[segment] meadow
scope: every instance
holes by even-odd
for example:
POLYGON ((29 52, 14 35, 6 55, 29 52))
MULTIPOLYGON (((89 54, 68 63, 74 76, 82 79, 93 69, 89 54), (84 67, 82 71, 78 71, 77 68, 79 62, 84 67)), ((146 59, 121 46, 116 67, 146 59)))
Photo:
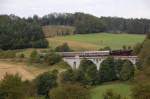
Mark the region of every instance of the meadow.
POLYGON ((68 43, 71 48, 75 50, 97 50, 101 48, 107 47, 108 46, 112 48, 113 49, 121 49, 124 45, 133 47, 136 43, 140 43, 144 40, 145 36, 146 35, 130 34, 118 34, 102 33, 99 33, 95 34, 85 34, 79 35, 81 34, 76 35, 62 36, 50 38, 47 38, 49 42, 49 46, 51 47, 55 47, 62 44, 63 43, 68 43))
POLYGON ((128 84, 122 83, 111 83, 113 84, 108 84, 97 86, 91 90, 91 96, 92 98, 90 99, 103 99, 103 95, 107 90, 111 90, 116 93, 122 95, 120 96, 127 97, 129 99, 131 99, 131 90, 132 86, 128 84))

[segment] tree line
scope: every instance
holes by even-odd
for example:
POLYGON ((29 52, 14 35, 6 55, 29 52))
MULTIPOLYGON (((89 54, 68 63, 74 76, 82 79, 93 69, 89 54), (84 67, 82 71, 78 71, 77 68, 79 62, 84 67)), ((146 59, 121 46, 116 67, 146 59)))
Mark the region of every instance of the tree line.
POLYGON ((142 34, 149 33, 150 31, 150 20, 148 19, 134 19, 132 18, 128 19, 116 17, 98 17, 88 14, 78 12, 76 13, 53 13, 46 15, 42 17, 37 17, 39 16, 35 15, 26 19, 30 22, 34 21, 38 22, 41 26, 52 25, 60 25, 73 26, 77 29, 76 30, 75 32, 80 34, 93 33, 104 32, 121 33, 125 33, 142 34))
POLYGON ((43 33, 42 28, 38 23, 34 22, 29 22, 24 19, 19 18, 19 17, 13 15, 7 16, 9 15, 0 15, 0 49, 5 50, 12 49, 16 49, 33 48, 43 48, 48 47, 48 43, 45 38, 43 33))

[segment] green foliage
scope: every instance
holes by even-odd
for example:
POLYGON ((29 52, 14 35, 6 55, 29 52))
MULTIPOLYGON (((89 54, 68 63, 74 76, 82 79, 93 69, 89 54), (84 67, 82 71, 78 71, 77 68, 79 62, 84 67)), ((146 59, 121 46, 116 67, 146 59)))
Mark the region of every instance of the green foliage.
POLYGON ((120 73, 122 69, 123 65, 125 61, 120 59, 116 60, 115 61, 115 69, 117 77, 120 78, 120 73))
POLYGON ((48 44, 45 38, 44 37, 41 26, 35 22, 27 22, 27 20, 19 18, 19 17, 12 15, 9 16, 5 15, 1 15, 0 18, 0 49, 6 50, 11 49, 16 49, 31 48, 33 47, 38 48, 36 47, 41 48, 49 47, 48 46, 48 44))
MULTIPOLYGON (((149 27, 150 29, 150 20, 146 19, 127 19, 115 17, 99 17, 101 18, 92 15, 78 12, 73 14, 71 13, 54 13, 43 16, 42 19, 38 19, 38 21, 36 17, 36 22, 39 23, 44 26, 49 25, 59 25, 74 26, 76 29, 76 33, 84 34, 87 33, 91 33, 108 32, 119 33, 123 33, 128 32, 126 33, 143 34, 148 33, 150 32, 149 27)), ((35 21, 34 16, 32 20, 33 21, 35 21)))
POLYGON ((56 47, 55 50, 57 52, 68 52, 72 51, 68 45, 69 44, 65 43, 61 45, 56 47))
POLYGON ((138 43, 134 46, 133 50, 133 54, 138 55, 140 52, 142 48, 142 44, 138 43))
POLYGON ((51 52, 47 52, 49 53, 45 55, 47 56, 44 57, 44 62, 48 64, 49 65, 53 65, 60 62, 62 59, 62 57, 58 54, 52 51, 51 52))
POLYGON ((105 47, 98 50, 102 51, 110 50, 112 49, 108 46, 105 47))
POLYGON ((89 60, 83 59, 80 64, 79 69, 79 73, 80 71, 83 75, 84 80, 83 78, 84 83, 83 81, 83 83, 91 85, 93 85, 97 83, 96 78, 97 80, 97 73, 98 73, 96 65, 91 61, 89 60))
POLYGON ((150 97, 150 84, 143 84, 139 85, 139 84, 135 86, 132 91, 133 94, 132 95, 133 99, 149 99, 150 97))
POLYGON ((37 89, 37 94, 39 95, 43 95, 48 96, 48 94, 49 90, 50 90, 56 86, 57 85, 56 78, 57 80, 57 75, 54 73, 48 72, 46 72, 42 74, 37 77, 34 81, 35 84, 37 89))
POLYGON ((30 57, 29 62, 32 63, 40 63, 40 56, 36 50, 33 50, 30 55, 30 57))
POLYGON ((89 93, 88 89, 87 89, 82 86, 78 84, 64 84, 66 85, 62 85, 58 87, 51 90, 49 94, 50 98, 51 99, 91 99, 89 93))
POLYGON ((110 89, 106 91, 103 96, 103 99, 128 99, 126 98, 122 98, 120 94, 115 93, 110 89))
POLYGON ((129 61, 127 59, 124 63, 120 73, 120 79, 124 81, 127 80, 132 79, 134 76, 134 70, 135 72, 133 64, 129 61))
POLYGON ((116 80, 117 78, 116 72, 115 69, 115 62, 114 58, 110 57, 107 58, 107 59, 102 62, 99 70, 99 76, 100 82, 104 82, 116 80))
POLYGON ((25 86, 26 88, 25 84, 21 79, 21 77, 16 74, 17 75, 10 75, 6 74, 2 80, 0 82, 0 99, 26 99, 28 95, 27 93, 26 95, 27 91, 26 89, 25 86))
POLYGON ((9 58, 15 58, 16 56, 16 52, 14 51, 9 50, 7 51, 0 51, 0 58, 4 59, 9 58))
POLYGON ((91 89, 91 96, 92 98, 90 99, 103 99, 104 94, 106 93, 108 89, 114 90, 113 91, 113 93, 118 94, 119 96, 119 94, 123 97, 121 98, 126 97, 128 99, 132 99, 130 96, 132 92, 131 89, 133 86, 129 84, 123 83, 108 83, 110 84, 106 83, 108 84, 103 84, 95 87, 91 89))
POLYGON ((62 81, 63 83, 66 82, 70 82, 72 83, 79 82, 86 85, 96 85, 98 83, 97 76, 97 72, 98 72, 96 67, 94 63, 92 61, 84 59, 85 60, 82 60, 80 65, 79 68, 80 69, 75 70, 69 69, 62 74, 61 79, 62 77, 62 81))
POLYGON ((150 39, 147 39, 143 42, 142 47, 142 48, 140 52, 139 56, 142 61, 144 61, 144 59, 148 56, 146 55, 150 55, 150 39))
POLYGON ((24 53, 21 53, 16 56, 20 58, 25 58, 25 57, 24 53))

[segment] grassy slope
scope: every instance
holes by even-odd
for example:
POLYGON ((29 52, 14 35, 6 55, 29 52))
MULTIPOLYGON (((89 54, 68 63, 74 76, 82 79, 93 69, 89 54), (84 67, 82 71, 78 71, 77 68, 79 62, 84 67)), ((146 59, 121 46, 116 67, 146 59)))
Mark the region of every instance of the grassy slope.
POLYGON ((67 42, 73 49, 78 50, 94 50, 108 46, 109 46, 114 49, 117 49, 122 48, 123 45, 133 46, 135 44, 143 41, 145 36, 143 35, 124 34, 113 34, 103 33, 100 33, 96 34, 92 34, 78 35, 66 36, 60 37, 48 38, 49 42, 51 47, 56 47, 56 46, 61 44, 65 42, 67 42))
POLYGON ((102 97, 104 92, 108 89, 111 89, 115 92, 122 95, 122 96, 127 97, 129 98, 127 99, 130 99, 131 89, 131 85, 125 84, 124 84, 118 83, 120 84, 111 84, 98 86, 92 89, 91 91, 92 99, 104 99, 102 97))
POLYGON ((22 78, 24 80, 31 80, 33 79, 40 74, 44 72, 51 71, 55 69, 59 70, 59 72, 63 71, 64 69, 63 64, 59 63, 53 66, 47 66, 43 64, 39 64, 35 65, 34 64, 30 65, 26 63, 22 62, 12 61, 0 60, 0 81, 6 73, 10 74, 14 74, 18 73, 22 78))

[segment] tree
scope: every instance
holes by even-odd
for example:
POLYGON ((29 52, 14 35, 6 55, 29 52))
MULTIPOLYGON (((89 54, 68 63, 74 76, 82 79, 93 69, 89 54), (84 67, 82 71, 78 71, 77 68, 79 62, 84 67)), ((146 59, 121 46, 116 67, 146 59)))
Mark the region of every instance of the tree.
POLYGON ((133 95, 132 93, 133 99, 149 99, 150 95, 150 82, 149 84, 150 80, 150 76, 149 78, 150 74, 150 61, 149 63, 150 59, 150 55, 149 57, 150 53, 150 42, 149 33, 147 37, 148 38, 146 38, 142 44, 142 45, 139 55, 140 61, 139 59, 140 63, 140 66, 142 66, 142 70, 141 68, 136 74, 135 77, 135 81, 136 83, 132 91, 133 95))
POLYGON ((63 43, 62 45, 56 47, 55 50, 57 52, 68 52, 72 51, 70 48, 67 43, 63 43))
POLYGON ((35 50, 33 50, 30 55, 30 60, 29 58, 30 63, 39 63, 40 61, 40 57, 37 51, 35 50))
POLYGON ((128 60, 127 59, 124 63, 120 73, 120 80, 123 80, 124 81, 132 79, 134 76, 134 72, 135 70, 133 64, 128 60))
POLYGON ((35 47, 36 48, 43 48, 48 47, 48 43, 44 36, 42 29, 42 28, 38 23, 34 22, 28 22, 27 20, 19 18, 19 17, 13 15, 7 16, 9 15, 0 15, 0 49, 6 50, 13 49, 18 49, 31 48, 35 47))
POLYGON ((132 90, 132 95, 133 99, 149 99, 150 95, 150 84, 140 84, 139 86, 139 84, 135 86, 132 90))
POLYGON ((2 80, 0 82, 0 99, 26 99, 28 95, 27 93, 26 95, 27 92, 25 84, 21 79, 21 78, 18 74, 14 75, 12 75, 6 74, 2 80))
POLYGON ((88 89, 87 89, 82 86, 78 84, 64 84, 66 85, 62 85, 58 87, 51 90, 49 94, 50 98, 53 99, 91 99, 89 93, 88 89))
POLYGON ((136 55, 138 55, 140 52, 142 48, 142 44, 138 43, 134 46, 133 51, 133 53, 136 55))
POLYGON ((56 79, 57 81, 57 75, 54 73, 48 72, 46 72, 42 74, 37 77, 34 81, 36 85, 37 90, 37 94, 40 95, 45 95, 47 98, 48 94, 49 90, 50 90, 56 86, 57 84, 56 79))
POLYGON ((91 61, 89 60, 83 59, 80 64, 79 69, 80 73, 81 71, 82 73, 84 77, 83 76, 84 80, 85 85, 86 84, 93 85, 97 83, 97 71, 98 73, 96 65, 91 61))
POLYGON ((44 57, 44 61, 49 65, 53 65, 61 61, 62 57, 58 54, 52 51, 53 52, 48 52, 48 54, 44 57))
POLYGON ((117 77, 120 78, 120 74, 124 63, 126 61, 119 59, 117 60, 115 60, 115 69, 117 77))
POLYGON ((108 57, 108 58, 104 60, 101 64, 99 71, 99 76, 100 82, 105 82, 112 81, 117 79, 117 77, 115 69, 115 62, 113 57, 108 57))
POLYGON ((81 83, 85 84, 86 82, 85 77, 83 72, 79 70, 75 70, 69 69, 68 70, 62 73, 60 77, 61 77, 61 83, 69 83, 67 82, 72 83, 81 83))

